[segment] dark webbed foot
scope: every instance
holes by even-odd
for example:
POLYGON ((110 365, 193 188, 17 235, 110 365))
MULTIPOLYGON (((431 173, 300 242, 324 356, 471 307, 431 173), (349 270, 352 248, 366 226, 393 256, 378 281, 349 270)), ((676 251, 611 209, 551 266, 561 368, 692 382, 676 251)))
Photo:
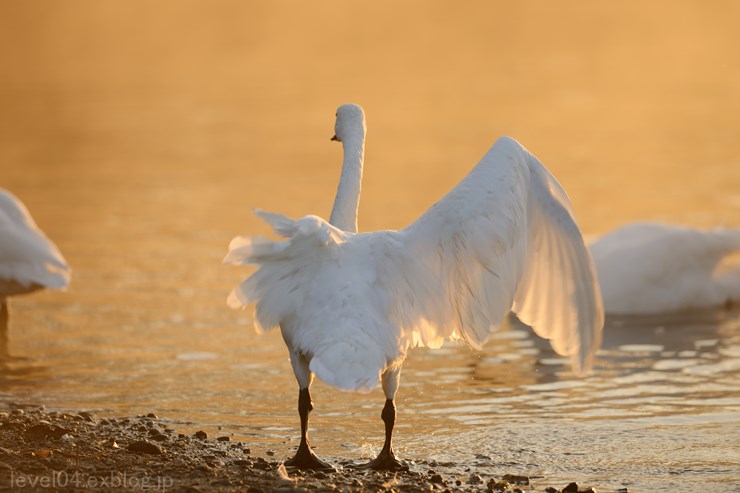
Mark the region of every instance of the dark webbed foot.
POLYGON ((390 451, 383 449, 380 453, 377 458, 365 464, 357 466, 362 469, 382 470, 389 471, 408 471, 409 467, 406 463, 396 458, 392 450, 390 451))
POLYGON ((308 417, 310 412, 313 408, 312 402, 308 388, 304 388, 299 391, 299 397, 298 408, 301 421, 301 440, 297 451, 294 457, 285 462, 285 466, 311 470, 334 469, 331 465, 317 457, 311 449, 308 439, 308 417))
POLYGON ((409 471, 409 466, 395 457, 392 446, 392 433, 395 422, 395 406, 392 399, 387 399, 381 415, 381 417, 385 424, 386 439, 383 447, 377 458, 363 465, 357 467, 366 469, 395 471, 409 471))
POLYGON ((285 466, 305 470, 325 470, 329 469, 334 470, 333 466, 317 457, 307 444, 302 443, 299 447, 294 457, 286 461, 285 462, 285 466))

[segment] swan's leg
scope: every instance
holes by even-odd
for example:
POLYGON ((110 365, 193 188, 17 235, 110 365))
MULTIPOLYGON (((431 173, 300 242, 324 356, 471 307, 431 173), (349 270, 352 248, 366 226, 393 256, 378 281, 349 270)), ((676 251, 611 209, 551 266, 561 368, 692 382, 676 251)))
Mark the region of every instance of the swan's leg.
POLYGON ((0 298, 0 360, 8 359, 9 354, 8 350, 9 338, 9 308, 7 298, 0 298))
POLYGON ((401 368, 398 367, 387 371, 382 376, 382 384, 386 399, 385 405, 381 413, 381 417, 385 425, 385 442, 383 447, 377 458, 360 467, 378 470, 390 470, 394 471, 403 470, 409 470, 409 466, 396 458, 392 446, 392 435, 395 422, 396 411, 394 401, 395 396, 399 385, 401 368))
POLYGON ((308 367, 308 362, 304 356, 291 351, 290 357, 293 368, 300 387, 298 403, 298 408, 301 426, 301 440, 297 451, 294 457, 286 461, 284 465, 295 467, 299 469, 334 469, 331 465, 323 461, 316 456, 311 449, 308 437, 308 419, 310 411, 314 408, 310 395, 309 388, 313 380, 313 376, 308 367))

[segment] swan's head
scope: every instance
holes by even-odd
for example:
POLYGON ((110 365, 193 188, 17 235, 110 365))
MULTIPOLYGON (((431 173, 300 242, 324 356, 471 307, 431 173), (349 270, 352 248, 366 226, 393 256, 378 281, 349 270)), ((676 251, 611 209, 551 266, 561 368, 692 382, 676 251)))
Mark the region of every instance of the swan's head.
POLYGON ((336 112, 335 133, 331 140, 342 142, 346 142, 354 139, 363 140, 366 130, 365 123, 365 117, 363 109, 359 105, 353 104, 344 104, 339 107, 336 112))

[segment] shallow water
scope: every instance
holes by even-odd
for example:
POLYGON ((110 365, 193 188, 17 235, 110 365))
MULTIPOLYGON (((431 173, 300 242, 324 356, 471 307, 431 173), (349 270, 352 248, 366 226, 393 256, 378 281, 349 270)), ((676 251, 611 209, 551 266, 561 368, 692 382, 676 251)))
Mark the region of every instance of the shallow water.
MULTIPOLYGON (((634 491, 696 491, 711 485, 717 491, 731 491, 738 474, 737 451, 740 404, 740 309, 608 321, 606 339, 592 374, 583 380, 571 374, 565 362, 515 320, 479 353, 459 346, 413 351, 405 366, 398 402, 397 453, 411 460, 429 459, 466 464, 501 473, 516 471, 557 485, 575 479, 611 491, 627 486, 634 491)), ((213 434, 228 434, 248 442, 255 454, 272 450, 285 457, 297 443, 296 387, 279 334, 260 336, 231 324, 189 322, 177 315, 156 323, 132 305, 130 323, 111 328, 111 315, 119 308, 98 306, 94 309, 51 303, 39 296, 18 304, 14 350, 32 360, 10 364, 2 373, 2 400, 41 403, 56 409, 89 409, 104 415, 122 416, 153 411, 185 430, 203 429, 213 434)), ((367 396, 337 391, 317 382, 313 393, 316 409, 312 415, 312 440, 318 452, 328 457, 359 459, 377 453, 382 442, 382 423, 379 418, 384 397, 379 389, 367 396)))
MULTIPOLYGON (((734 3, 711 9, 666 3, 578 3, 578 17, 543 4, 535 8, 504 4, 449 9, 405 7, 422 18, 415 25, 372 8, 327 3, 324 11, 278 1, 258 7, 224 1, 207 10, 190 1, 171 5, 130 2, 126 8, 85 1, 51 5, 28 2, 0 6, 0 183, 21 197, 73 266, 73 285, 67 293, 43 293, 13 300, 12 353, 26 358, 0 370, 1 401, 42 403, 53 409, 89 409, 108 416, 154 412, 186 429, 231 434, 250 443, 254 451, 287 456, 297 441, 296 386, 279 334, 256 335, 249 327, 250 313, 227 310, 225 295, 248 271, 219 265, 230 239, 238 233, 268 233, 248 212, 253 206, 295 215, 329 213, 339 171, 340 147, 330 142, 335 105, 350 100, 365 105, 369 129, 360 229, 402 228, 425 210, 467 172, 499 134, 513 134, 544 161, 568 190, 585 233, 591 237, 630 220, 657 219, 697 226, 740 226, 740 100, 734 3), (365 19, 349 30, 344 15, 365 19)), ((736 308, 651 317, 608 319, 604 344, 592 376, 577 379, 556 355, 514 320, 479 353, 455 346, 413 352, 405 366, 399 396, 396 447, 402 457, 476 464, 500 473, 522 472, 556 485, 575 479, 607 491, 627 486, 633 491, 734 491, 740 478, 740 311, 736 308)), ((383 435, 380 390, 366 396, 335 391, 318 382, 313 389, 312 442, 327 457, 367 458, 379 449, 383 435)))

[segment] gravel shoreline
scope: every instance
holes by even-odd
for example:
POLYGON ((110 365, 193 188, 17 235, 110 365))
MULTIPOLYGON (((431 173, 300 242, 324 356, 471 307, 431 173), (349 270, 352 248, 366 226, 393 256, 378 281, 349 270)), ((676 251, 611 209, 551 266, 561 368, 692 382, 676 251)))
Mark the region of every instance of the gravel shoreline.
POLYGON ((231 441, 228 436, 209 437, 202 431, 189 435, 179 433, 153 413, 144 416, 121 418, 102 418, 87 412, 48 412, 41 406, 11 405, 0 414, 0 491, 154 491, 189 492, 210 491, 299 492, 303 491, 340 492, 426 492, 430 491, 584 493, 597 491, 593 488, 572 484, 553 487, 542 480, 511 474, 493 476, 481 468, 461 464, 420 461, 411 464, 408 472, 378 472, 352 468, 354 461, 339 461, 336 471, 300 471, 285 467, 280 460, 253 456, 247 443, 231 441))

